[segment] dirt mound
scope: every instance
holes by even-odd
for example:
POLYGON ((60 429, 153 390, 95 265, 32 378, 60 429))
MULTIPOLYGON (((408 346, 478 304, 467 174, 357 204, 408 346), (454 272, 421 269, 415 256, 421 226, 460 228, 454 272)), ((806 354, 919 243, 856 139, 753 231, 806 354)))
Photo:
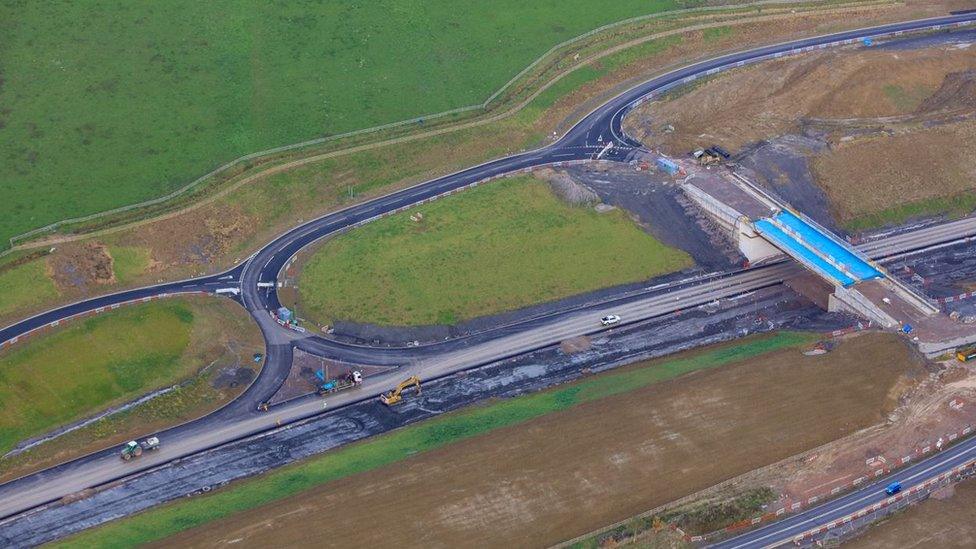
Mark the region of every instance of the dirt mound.
POLYGON ((943 110, 971 110, 976 109, 976 69, 947 74, 939 89, 921 103, 916 111, 918 113, 925 113, 943 110))
POLYGON ((578 182, 565 172, 546 169, 538 172, 538 176, 549 183, 550 188, 555 195, 562 200, 572 205, 579 206, 584 206, 596 204, 600 202, 600 198, 595 192, 578 182))
POLYGON ((208 206, 181 216, 163 220, 146 227, 137 238, 133 238, 129 244, 152 249, 157 268, 172 266, 210 266, 230 252, 241 240, 257 231, 253 217, 237 206, 224 207, 208 206))
POLYGON ((105 245, 96 241, 90 241, 83 243, 60 246, 49 258, 48 263, 49 276, 53 279, 60 291, 83 291, 94 285, 106 285, 115 283, 114 262, 105 245))
POLYGON ((957 104, 953 95, 971 88, 974 63, 972 52, 942 47, 906 51, 862 50, 833 50, 777 60, 718 75, 693 86, 678 89, 662 99, 637 108, 625 121, 626 130, 648 144, 674 154, 683 154, 695 148, 716 143, 734 151, 746 144, 786 133, 796 133, 804 119, 859 119, 909 115, 922 108, 941 108, 957 104), (660 131, 666 125, 674 126, 674 132, 660 131))
MULTIPOLYGON (((942 197, 958 197, 972 192, 976 185, 976 168, 967 152, 976 148, 976 121, 971 121, 925 128, 894 136, 871 136, 837 144, 830 151, 815 158, 812 164, 816 179, 830 198, 834 215, 840 223, 847 225, 865 216, 880 216, 894 206, 938 199, 942 197)), ((963 215, 970 201, 941 198, 948 209, 963 215)), ((899 221, 899 217, 882 217, 879 224, 899 221)))

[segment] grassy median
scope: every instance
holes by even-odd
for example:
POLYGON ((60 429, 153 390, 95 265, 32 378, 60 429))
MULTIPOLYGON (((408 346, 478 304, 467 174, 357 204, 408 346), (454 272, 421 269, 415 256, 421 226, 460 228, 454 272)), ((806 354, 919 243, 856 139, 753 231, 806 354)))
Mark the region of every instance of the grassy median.
POLYGON ((688 254, 668 247, 640 229, 621 209, 601 214, 592 208, 567 204, 552 194, 547 183, 528 176, 494 182, 369 224, 325 243, 303 266, 300 282, 300 314, 323 323, 338 319, 393 325, 453 324, 462 320, 643 279, 691 266, 688 254))

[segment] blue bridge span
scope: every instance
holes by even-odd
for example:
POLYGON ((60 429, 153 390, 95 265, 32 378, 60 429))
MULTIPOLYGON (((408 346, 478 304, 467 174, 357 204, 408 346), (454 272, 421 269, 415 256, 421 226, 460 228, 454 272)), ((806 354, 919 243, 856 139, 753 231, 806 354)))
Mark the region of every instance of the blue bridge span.
POLYGON ((885 274, 849 245, 813 223, 787 210, 782 210, 772 216, 760 219, 754 222, 756 231, 779 248, 808 268, 826 279, 844 287, 849 287, 862 281, 885 278, 885 274))

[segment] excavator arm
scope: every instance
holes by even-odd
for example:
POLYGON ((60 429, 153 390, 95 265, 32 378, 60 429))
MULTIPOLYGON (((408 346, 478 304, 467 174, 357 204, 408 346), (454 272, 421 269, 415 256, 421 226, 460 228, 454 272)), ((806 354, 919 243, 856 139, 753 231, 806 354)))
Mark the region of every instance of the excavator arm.
POLYGON ((416 386, 416 393, 421 394, 421 380, 416 376, 411 376, 397 385, 391 392, 381 395, 380 399, 385 405, 390 406, 397 404, 402 401, 402 395, 403 391, 412 386, 416 386))

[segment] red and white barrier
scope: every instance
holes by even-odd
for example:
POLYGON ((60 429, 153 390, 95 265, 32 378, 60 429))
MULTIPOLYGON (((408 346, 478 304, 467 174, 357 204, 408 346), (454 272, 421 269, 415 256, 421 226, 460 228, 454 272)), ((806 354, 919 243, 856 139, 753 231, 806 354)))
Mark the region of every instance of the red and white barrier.
MULTIPOLYGON (((106 307, 99 307, 94 309, 76 314, 35 328, 21 335, 0 343, 0 351, 8 348, 21 341, 53 328, 59 327, 62 323, 88 317, 93 316, 106 311, 106 307)), ((190 291, 189 292, 171 293, 165 293, 147 297, 127 301, 110 305, 107 310, 115 310, 122 306, 131 304, 144 303, 154 300, 172 297, 194 295, 210 295, 206 291, 190 291)))
POLYGON ((971 298, 976 297, 976 291, 971 292, 966 292, 952 296, 944 297, 936 299, 940 304, 944 304, 971 298))
MULTIPOLYGON (((684 535, 683 540, 694 543, 707 541, 720 535, 725 536, 763 523, 772 521, 814 505, 848 490, 852 490, 872 478, 876 478, 890 473, 933 450, 932 444, 915 448, 914 455, 905 456, 895 461, 897 465, 893 467, 885 466, 873 470, 870 476, 861 476, 851 481, 799 501, 787 499, 781 507, 771 512, 735 523, 719 531, 694 536, 684 535)), ((948 472, 940 474, 924 483, 915 486, 886 500, 861 509, 836 521, 809 530, 793 539, 797 542, 826 532, 831 529, 867 515, 899 501, 907 495, 928 489, 934 484, 946 480, 968 468, 976 465, 976 457, 948 472)), ((951 433, 941 437, 945 440, 954 441, 971 433, 974 427, 968 426, 958 432, 951 433)), ((856 327, 853 329, 837 330, 842 332, 856 331, 856 327)), ((826 485, 834 484, 829 481, 826 485)))

